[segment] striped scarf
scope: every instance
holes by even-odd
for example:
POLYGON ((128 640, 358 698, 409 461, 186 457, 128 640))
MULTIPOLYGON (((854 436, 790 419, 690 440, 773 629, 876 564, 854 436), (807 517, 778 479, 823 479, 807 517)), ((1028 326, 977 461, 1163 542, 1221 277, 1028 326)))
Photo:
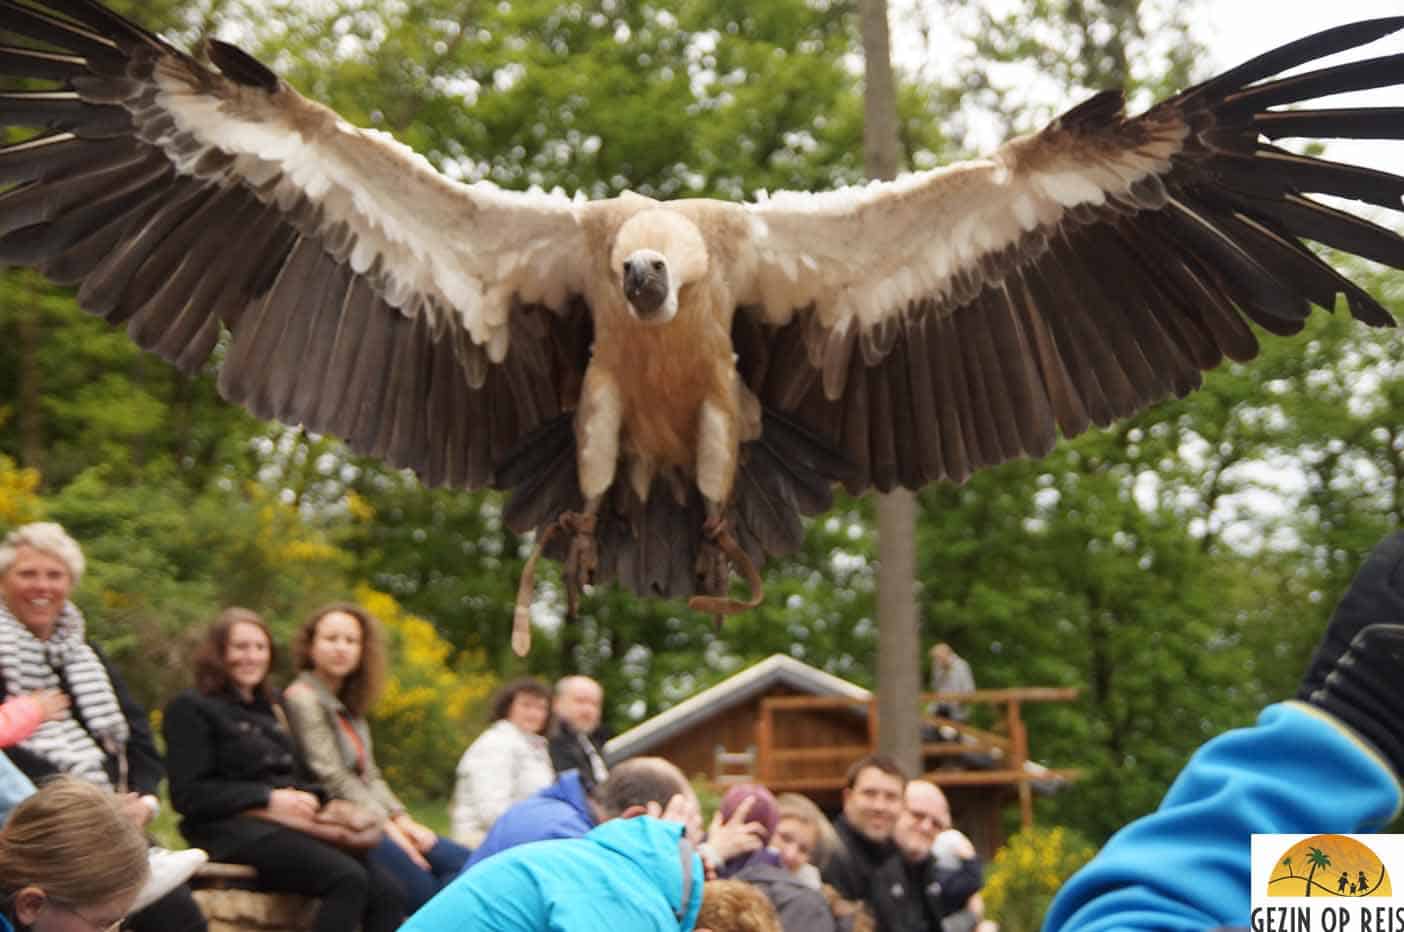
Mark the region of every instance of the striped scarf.
POLYGON ((57 768, 109 789, 112 784, 105 767, 108 753, 120 754, 131 734, 105 667, 84 639, 85 621, 73 602, 66 603, 49 639, 40 640, 12 614, 0 599, 0 667, 9 698, 45 689, 64 689, 73 701, 76 713, 43 724, 19 745, 53 764, 57 768))

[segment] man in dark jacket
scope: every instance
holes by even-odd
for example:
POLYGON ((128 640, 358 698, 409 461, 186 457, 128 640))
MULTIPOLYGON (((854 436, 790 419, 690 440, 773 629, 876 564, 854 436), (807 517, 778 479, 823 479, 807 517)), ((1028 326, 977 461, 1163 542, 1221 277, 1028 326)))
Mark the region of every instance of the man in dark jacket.
POLYGON ((822 878, 847 899, 871 902, 873 875, 896 851, 892 838, 898 816, 901 812, 907 776, 895 760, 886 755, 870 755, 856 761, 849 769, 843 794, 842 814, 833 822, 840 843, 822 872, 822 878))
POLYGON ((919 780, 908 782, 905 791, 903 808, 897 819, 893 835, 896 851, 874 874, 871 903, 881 932, 941 932, 944 919, 959 912, 983 884, 983 868, 973 849, 968 849, 968 857, 958 859, 955 869, 944 869, 932 854, 937 835, 951 827, 949 807, 941 790, 933 784, 919 780))
POLYGON ((597 681, 581 674, 561 678, 555 686, 553 702, 553 722, 549 740, 549 751, 552 763, 558 775, 574 768, 579 771, 586 790, 602 782, 609 776, 603 755, 605 736, 602 724, 603 688, 597 681))

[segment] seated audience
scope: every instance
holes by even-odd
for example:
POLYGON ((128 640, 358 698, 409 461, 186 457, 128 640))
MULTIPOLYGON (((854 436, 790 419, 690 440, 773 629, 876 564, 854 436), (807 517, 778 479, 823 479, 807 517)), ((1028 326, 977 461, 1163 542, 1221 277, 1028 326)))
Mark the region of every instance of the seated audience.
POLYGON ((301 672, 284 693, 283 702, 294 738, 313 778, 334 797, 349 800, 372 812, 384 825, 385 837, 370 853, 371 861, 393 876, 404 894, 408 911, 416 910, 461 871, 471 852, 417 822, 387 785, 376 764, 366 714, 375 701, 384 680, 384 648, 377 621, 363 609, 353 604, 335 604, 317 610, 299 630, 294 640, 294 665, 301 672))
MULTIPOLYGON (((841 923, 817 885, 809 885, 783 863, 784 855, 774 847, 768 847, 730 859, 717 871, 719 877, 730 878, 753 885, 766 896, 773 906, 784 932, 837 932, 851 927, 851 923, 841 923)), ((778 801, 762 785, 740 784, 729 789, 722 799, 718 814, 725 818, 750 818, 765 829, 763 839, 771 846, 777 841, 776 834, 783 817, 778 801)), ((792 862, 795 844, 785 841, 785 846, 791 849, 792 862)))
POLYGON ((842 796, 842 810, 834 825, 838 843, 828 862, 821 870, 823 880, 832 885, 842 897, 870 904, 874 873, 897 851, 892 836, 902 805, 907 777, 895 760, 885 755, 867 755, 849 767, 842 796))
MULTIPOLYGON (((809 798, 796 793, 785 793, 776 798, 780 817, 770 845, 778 854, 780 863, 793 880, 821 893, 833 917, 834 928, 841 932, 873 932, 876 924, 869 909, 862 901, 843 898, 833 886, 823 882, 820 871, 838 845, 837 836, 828 818, 809 798)), ((820 928, 828 928, 821 920, 820 928)))
POLYGON ((278 720, 268 676, 274 657, 270 632, 257 613, 232 607, 224 611, 206 634, 194 660, 196 688, 179 693, 165 708, 164 732, 169 752, 171 800, 182 817, 181 833, 219 860, 254 866, 261 888, 321 898, 313 932, 386 932, 396 928, 404 912, 393 881, 368 862, 364 852, 353 854, 290 825, 315 821, 328 795, 320 785, 312 782, 296 752, 294 740, 278 720))
POLYGON ((561 678, 556 685, 552 708, 554 720, 550 731, 549 751, 552 764, 557 774, 573 769, 579 770, 586 787, 602 782, 609 774, 603 755, 605 732, 602 723, 604 693, 600 683, 586 676, 574 675, 561 678))
POLYGON ((1156 811, 1124 827, 1059 892, 1045 917, 1044 932, 1136 928, 1195 930, 1250 926, 1250 843, 1252 833, 1338 834, 1379 832, 1400 814, 1404 793, 1404 692, 1398 687, 1404 676, 1404 533, 1395 533, 1375 547, 1336 609, 1293 700, 1265 708, 1254 726, 1224 733, 1208 741, 1191 758, 1156 811))
POLYGON ((803 883, 817 890, 823 885, 819 869, 826 864, 837 843, 832 825, 820 809, 807 797, 794 793, 783 793, 777 799, 779 818, 770 845, 778 853, 781 865, 803 883))
POLYGON ((465 751, 456 768, 456 781, 451 810, 452 832, 456 841, 470 848, 477 848, 493 824, 510 806, 527 798, 552 783, 555 778, 544 733, 549 722, 549 690, 538 680, 526 676, 506 683, 492 699, 492 722, 465 751))
MULTIPOLYGON (((87 642, 85 618, 70 598, 86 567, 81 547, 56 523, 33 523, 14 529, 0 543, 0 694, 10 699, 59 691, 68 698, 68 711, 48 717, 4 752, 34 785, 65 772, 114 794, 135 829, 145 830, 160 808, 158 787, 166 772, 154 742, 145 709, 132 697, 122 678, 95 646, 87 642)), ((138 932, 205 932, 206 922, 183 881, 207 859, 203 851, 168 852, 154 847, 148 854, 152 875, 130 924, 138 932)), ((29 788, 15 780, 10 788, 21 793, 29 788)))
POLYGON ((961 911, 983 885, 983 868, 972 847, 963 852, 955 869, 948 871, 941 867, 934 855, 934 845, 939 834, 950 826, 949 806, 940 788, 926 781, 912 780, 905 786, 903 807, 892 830, 896 852, 875 871, 870 900, 882 932, 932 932, 942 928, 944 919, 961 911))
POLYGON ((115 929, 132 907, 139 890, 148 879, 147 844, 140 830, 128 817, 118 797, 74 776, 57 776, 18 805, 0 833, 0 931, 11 932, 17 928, 43 932, 115 929))
POLYGON ((518 845, 500 852, 465 871, 407 921, 403 932, 543 932, 560 929, 578 932, 691 932, 700 908, 705 870, 691 843, 684 836, 684 823, 645 817, 610 819, 581 837, 518 845))

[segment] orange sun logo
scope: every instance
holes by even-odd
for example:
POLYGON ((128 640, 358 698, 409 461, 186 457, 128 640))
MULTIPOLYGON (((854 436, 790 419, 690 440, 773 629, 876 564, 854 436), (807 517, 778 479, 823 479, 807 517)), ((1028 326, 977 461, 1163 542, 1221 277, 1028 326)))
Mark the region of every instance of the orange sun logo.
POLYGON ((1311 837, 1295 844, 1277 859, 1267 885, 1267 896, 1391 897, 1391 884, 1383 863, 1367 845, 1346 836, 1330 834, 1311 837))

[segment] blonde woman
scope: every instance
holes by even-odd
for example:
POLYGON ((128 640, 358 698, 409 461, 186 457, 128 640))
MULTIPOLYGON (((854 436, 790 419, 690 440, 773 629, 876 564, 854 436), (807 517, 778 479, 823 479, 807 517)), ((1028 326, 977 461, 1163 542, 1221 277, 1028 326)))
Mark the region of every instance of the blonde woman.
POLYGON ((362 608, 351 603, 336 603, 316 610, 294 636, 294 661, 300 675, 284 692, 283 701, 293 735, 314 778, 333 796, 361 804, 385 821, 385 837, 371 853, 370 860, 390 874, 402 889, 409 912, 414 912, 460 872, 470 853, 468 849, 441 837, 414 819, 386 783, 377 767, 366 717, 383 684, 385 663, 384 648, 377 621, 362 608))

